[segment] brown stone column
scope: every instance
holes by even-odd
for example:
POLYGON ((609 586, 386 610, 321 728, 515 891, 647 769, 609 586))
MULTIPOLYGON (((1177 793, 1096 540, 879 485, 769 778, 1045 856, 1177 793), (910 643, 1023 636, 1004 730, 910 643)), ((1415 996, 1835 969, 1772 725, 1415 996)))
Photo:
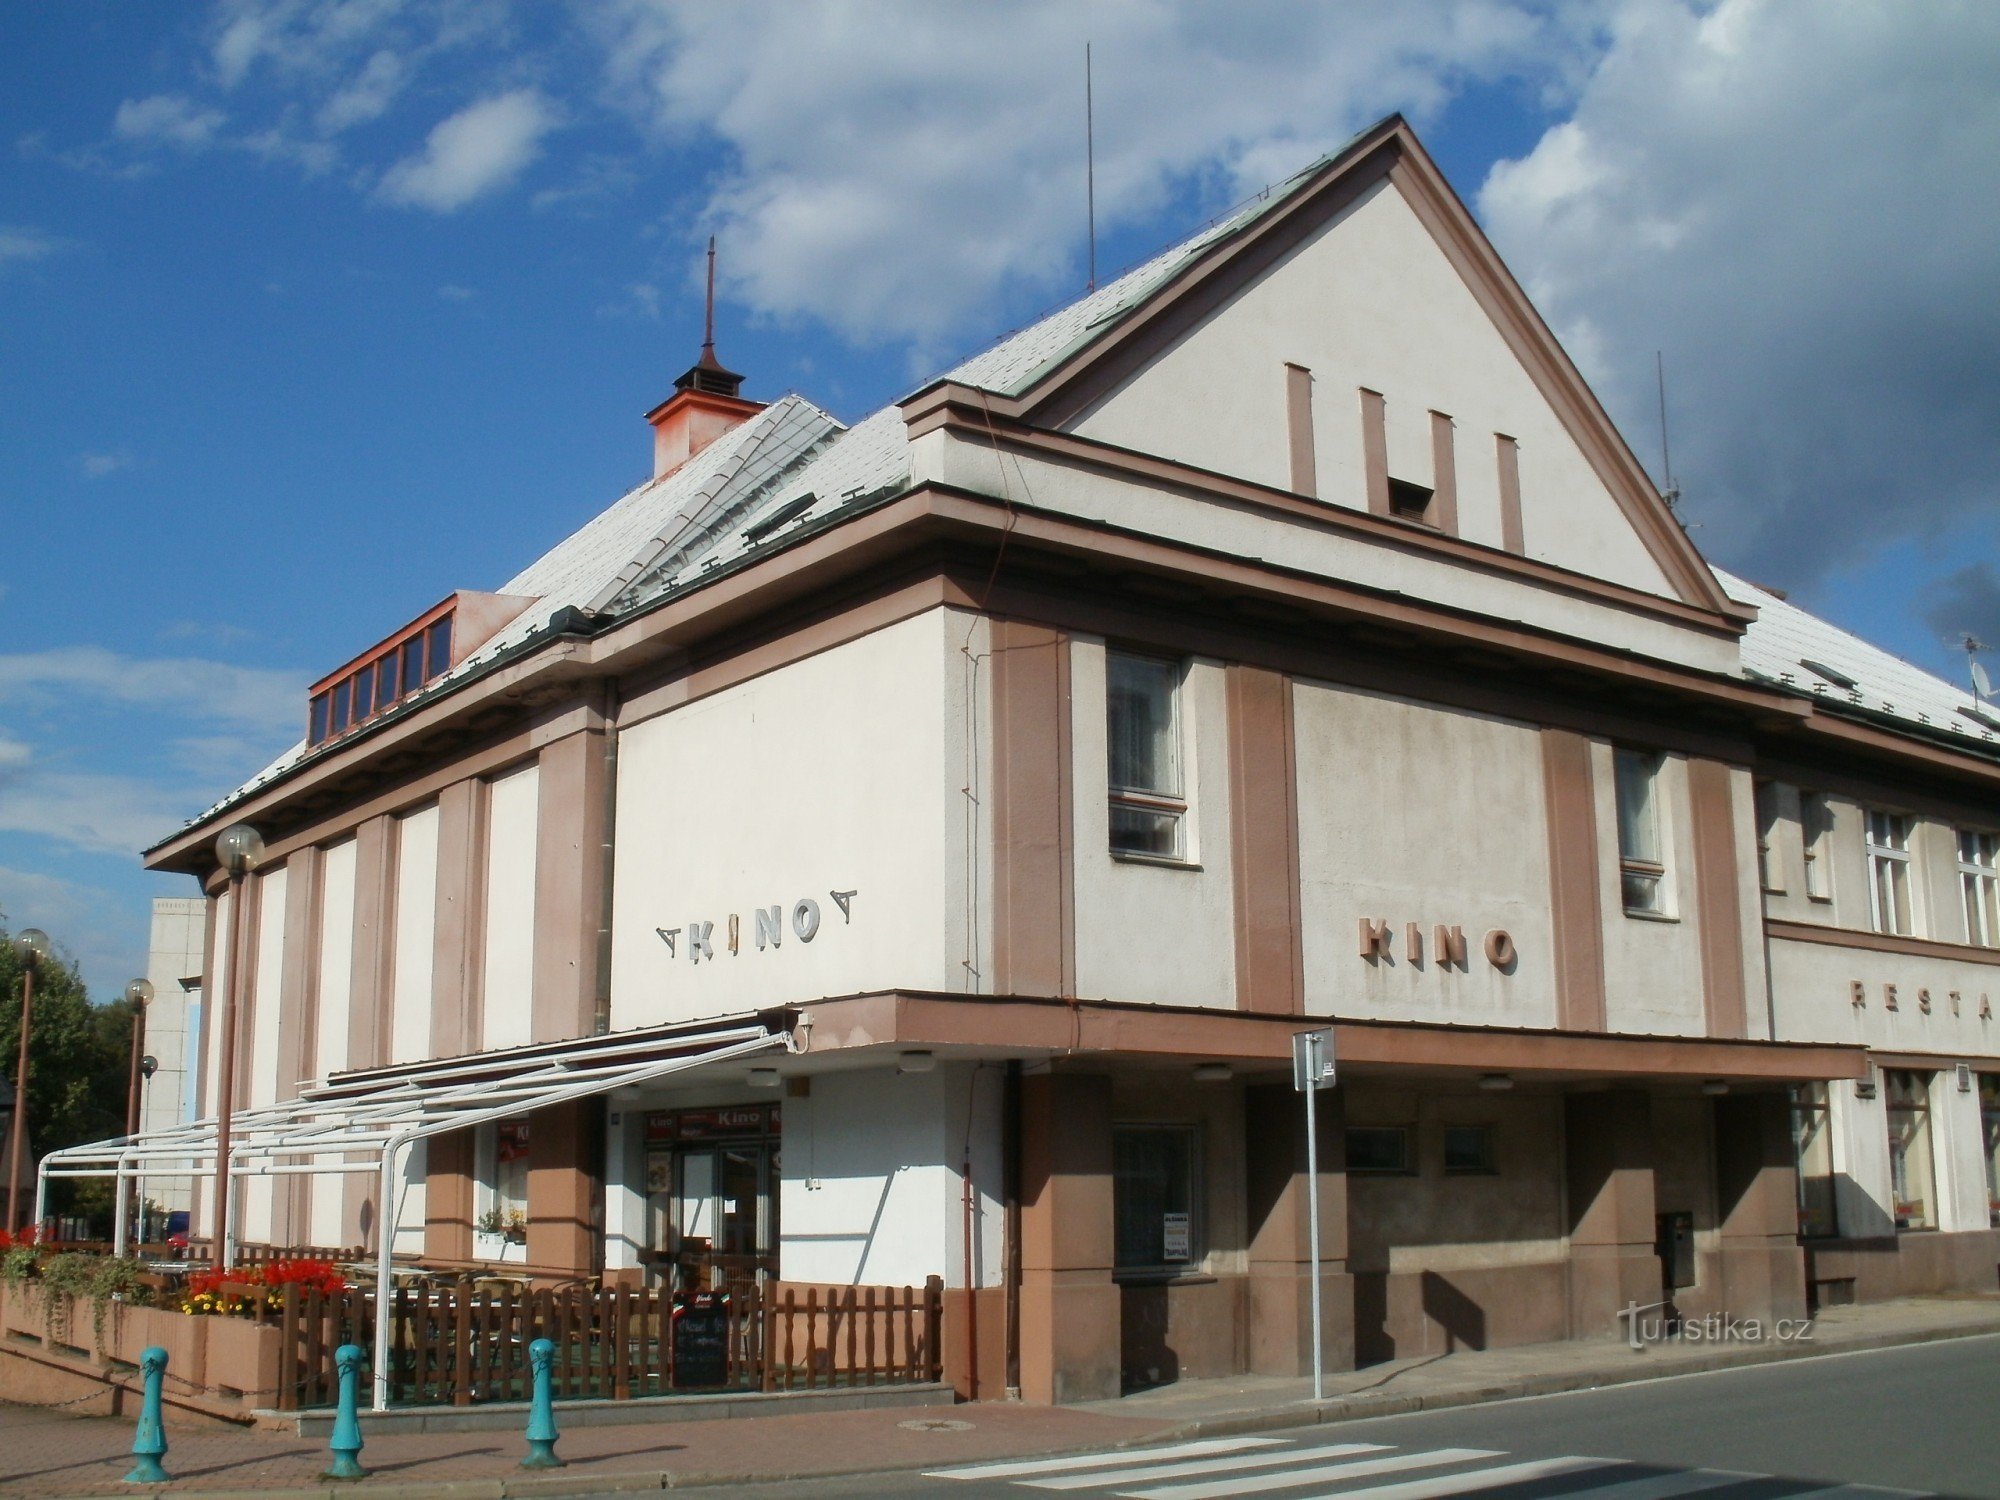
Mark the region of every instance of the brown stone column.
POLYGON ((1788 1099, 1776 1092, 1730 1096, 1715 1100, 1714 1122, 1723 1310, 1732 1316, 1764 1319, 1803 1318, 1806 1313, 1805 1255, 1797 1240, 1797 1178, 1788 1099))
MULTIPOLYGON (((1249 1368, 1256 1374, 1290 1375, 1310 1374, 1311 1338, 1307 1160, 1302 1096, 1286 1085, 1259 1085, 1245 1089, 1246 1201, 1249 1243, 1248 1340, 1249 1368)), ((1344 1157, 1344 1094, 1340 1089, 1320 1093, 1316 1102, 1319 1140, 1322 1291, 1322 1333, 1327 1370, 1354 1368, 1354 1307, 1352 1278, 1348 1270, 1348 1210, 1344 1157)))
POLYGON ((1638 1089, 1572 1095, 1565 1100, 1565 1146, 1570 1238, 1570 1334, 1579 1339, 1612 1338, 1620 1333, 1619 1312, 1630 1304, 1648 1307, 1662 1298, 1662 1271, 1656 1251, 1655 1187, 1650 1097, 1638 1089))
POLYGON ((1020 1318, 1020 1381, 1024 1399, 1045 1404, 1110 1398, 1120 1394, 1121 1299, 1112 1275, 1114 1248, 1110 1078, 1101 1075, 1042 1074, 1022 1080, 1022 1276, 1020 1318))
POLYGON ((603 721, 593 716, 592 728, 550 744, 540 755, 536 873, 533 1017, 533 1041, 569 1040, 593 1034, 597 991, 598 927, 603 911, 605 780, 603 721))
POLYGON ((536 1269, 577 1275, 592 1275, 601 1267, 601 1185, 603 1100, 585 1099, 536 1111, 530 1116, 527 1261, 536 1269))
POLYGON ((474 1132, 469 1129, 428 1139, 425 1205, 425 1256, 438 1260, 465 1261, 471 1260, 474 1207, 474 1132))

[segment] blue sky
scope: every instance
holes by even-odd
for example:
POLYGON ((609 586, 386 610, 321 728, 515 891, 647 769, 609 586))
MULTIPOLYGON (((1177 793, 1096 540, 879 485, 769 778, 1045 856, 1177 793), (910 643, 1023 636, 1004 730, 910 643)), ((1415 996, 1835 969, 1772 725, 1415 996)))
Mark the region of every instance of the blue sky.
POLYGON ((698 341, 701 243, 722 238, 721 354, 763 399, 794 388, 850 419, 1080 289, 1082 259, 1081 46, 1095 43, 1101 269, 1133 262, 1391 109, 1405 110, 1649 462, 1656 463, 1652 351, 1666 351, 1684 511, 1709 555, 1936 670, 1962 676, 1950 631, 2000 632, 1992 435, 2000 429, 1999 6, 1940 4, 1438 0, 1428 4, 964 3, 507 5, 499 0, 237 0, 176 6, 16 3, 0 11, 0 555, 0 912, 51 929, 104 997, 143 967, 147 897, 193 886, 139 871, 136 853, 265 763, 298 735, 305 684, 457 587, 491 587, 647 473, 644 411, 664 396, 698 341))

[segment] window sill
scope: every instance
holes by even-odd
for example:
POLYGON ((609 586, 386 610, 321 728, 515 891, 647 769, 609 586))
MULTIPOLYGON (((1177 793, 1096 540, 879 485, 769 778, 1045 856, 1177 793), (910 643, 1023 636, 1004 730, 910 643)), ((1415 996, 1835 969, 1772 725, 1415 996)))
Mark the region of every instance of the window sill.
POLYGON ((1168 856, 1154 855, 1113 849, 1108 851, 1114 862, 1127 863, 1196 872, 1203 870, 1201 862, 1168 856))
POLYGON ((1623 908, 1623 915, 1630 919, 1656 923, 1677 924, 1680 920, 1679 916, 1669 913, 1629 908, 1623 908))
POLYGON ((1191 1286, 1215 1284, 1220 1278, 1207 1272, 1178 1270, 1171 1268, 1135 1268, 1112 1273, 1114 1282, 1121 1286, 1191 1286))
POLYGON ((1808 892, 1807 897, 1809 902, 1830 907, 1833 903, 1833 897, 1829 894, 1820 894, 1808 892))

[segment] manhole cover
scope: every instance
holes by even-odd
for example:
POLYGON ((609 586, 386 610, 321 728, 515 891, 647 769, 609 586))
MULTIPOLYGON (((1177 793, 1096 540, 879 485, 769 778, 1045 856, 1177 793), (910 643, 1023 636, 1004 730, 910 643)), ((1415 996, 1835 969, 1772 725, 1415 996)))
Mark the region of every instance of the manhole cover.
POLYGON ((946 1418, 908 1419, 897 1424, 900 1428, 913 1431, 926 1432, 959 1432, 973 1430, 975 1425, 968 1421, 946 1418))

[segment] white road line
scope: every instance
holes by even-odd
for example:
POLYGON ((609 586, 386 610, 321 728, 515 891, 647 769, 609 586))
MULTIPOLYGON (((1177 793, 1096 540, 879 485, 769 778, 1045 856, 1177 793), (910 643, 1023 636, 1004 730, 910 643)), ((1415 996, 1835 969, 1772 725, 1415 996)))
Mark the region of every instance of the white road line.
POLYGON ((1519 1463, 1452 1476, 1330 1492, 1320 1496, 1304 1497, 1300 1500, 1432 1500, 1599 1467, 1625 1467, 1624 1461, 1577 1457, 1519 1463))
POLYGON ((1587 1491, 1588 1500, 1663 1500, 1734 1484, 1770 1479, 1769 1475, 1747 1472, 1698 1469, 1649 1476, 1592 1488, 1587 1491))
POLYGON ((974 1480, 1007 1478, 1157 1460, 1232 1452, 1281 1444, 1290 1440, 1272 1437, 1247 1436, 1238 1438, 1200 1440, 1148 1450, 1102 1452, 1055 1459, 992 1463, 926 1472, 924 1477, 974 1480))
POLYGON ((1205 1500, 1323 1482, 1334 1482, 1376 1474, 1505 1456, 1494 1450, 1458 1448, 1394 1454, 1387 1457, 1332 1464, 1246 1479, 1217 1482, 1172 1485, 1143 1490, 1120 1491, 1143 1500, 1205 1500))
POLYGON ((1072 1474, 1019 1481, 1037 1488, 1061 1490, 1113 1487, 1152 1481, 1311 1463, 1334 1457, 1389 1451, 1386 1445, 1351 1443, 1274 1452, 1242 1454, 1172 1463, 1152 1464, 1085 1474, 1072 1474))
POLYGON ((1784 1497, 1784 1500, 1826 1500, 1830 1497, 1878 1497, 1896 1497, 1900 1500, 1926 1500, 1933 1493, 1867 1485, 1841 1485, 1802 1492, 1784 1497))

